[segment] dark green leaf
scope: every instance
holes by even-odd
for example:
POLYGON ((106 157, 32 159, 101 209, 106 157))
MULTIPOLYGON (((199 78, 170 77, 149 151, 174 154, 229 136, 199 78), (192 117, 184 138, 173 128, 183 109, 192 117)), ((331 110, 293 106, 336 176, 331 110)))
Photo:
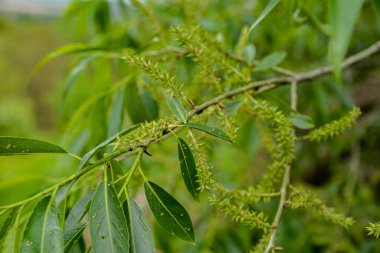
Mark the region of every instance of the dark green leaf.
POLYGON ((340 75, 341 65, 343 60, 346 54, 354 27, 356 19, 360 12, 364 0, 350 0, 348 5, 347 0, 336 0, 332 1, 329 1, 331 14, 332 36, 330 42, 329 48, 329 52, 330 60, 333 66, 335 75, 340 79, 340 75))
POLYGON ((280 1, 281 0, 271 0, 266 6, 265 8, 255 21, 251 26, 248 32, 251 32, 272 10, 280 1))
POLYGON ((290 116, 290 120, 294 126, 295 126, 301 129, 310 129, 315 127, 315 125, 313 121, 309 116, 301 114, 295 113, 291 113, 290 116))
POLYGON ((34 210, 28 222, 24 235, 21 248, 21 252, 26 253, 36 253, 34 252, 45 253, 55 252, 57 253, 64 252, 64 245, 63 232, 60 225, 60 221, 54 199, 49 196, 47 196, 40 201, 34 210))
POLYGON ((66 232, 66 229, 69 229, 74 226, 78 225, 87 211, 89 207, 90 202, 93 197, 95 190, 93 190, 86 195, 75 204, 66 218, 64 226, 66 232))
POLYGON ((268 55, 258 62, 254 70, 257 71, 262 71, 267 70, 277 65, 282 62, 285 58, 286 56, 286 52, 282 52, 274 52, 268 55))
POLYGON ((17 208, 13 208, 8 215, 5 221, 1 224, 0 235, 0 243, 4 237, 5 236, 12 225, 17 215, 19 209, 17 208))
POLYGON ((123 130, 112 136, 98 145, 84 156, 78 166, 78 170, 82 169, 96 152, 97 152, 101 149, 114 141, 119 137, 127 134, 131 132, 141 126, 140 124, 136 124, 124 130, 123 130))
POLYGON ((178 237, 186 241, 194 242, 194 232, 192 223, 190 217, 184 207, 173 197, 167 192, 163 189, 151 181, 148 181, 144 183, 145 194, 147 198, 148 202, 153 214, 160 225, 166 230, 173 235, 178 237))
POLYGON ((108 182, 102 182, 98 187, 93 198, 89 212, 90 226, 90 235, 94 253, 99 253, 110 252, 114 253, 121 252, 126 252, 129 247, 129 236, 127 223, 123 213, 121 204, 119 202, 113 186, 108 182))
POLYGON ((179 120, 184 123, 187 122, 187 115, 183 106, 179 100, 175 97, 169 97, 167 100, 168 105, 171 111, 174 113, 178 120, 179 120))
POLYGON ((0 136, 0 156, 19 155, 38 153, 67 153, 67 151, 60 147, 54 144, 39 140, 20 137, 8 137, 0 136))
POLYGON ((179 156, 181 173, 184 180, 186 186, 188 190, 195 200, 199 200, 199 190, 200 186, 198 182, 198 175, 197 173, 196 166, 193 155, 190 148, 187 144, 183 139, 179 138, 178 141, 178 152, 179 156))
POLYGON ((217 137, 221 139, 226 140, 231 142, 231 140, 227 134, 222 130, 218 128, 214 127, 206 126, 208 125, 203 125, 195 123, 188 123, 184 124, 184 125, 207 133, 213 136, 217 137))
POLYGON ((129 198, 128 200, 124 202, 123 207, 127 221, 130 233, 129 232, 130 238, 131 253, 138 253, 142 252, 147 253, 152 253, 156 252, 152 235, 139 207, 133 200, 134 199, 129 198))
POLYGON ((70 228, 70 229, 64 231, 64 251, 65 253, 69 253, 74 244, 77 242, 82 235, 83 232, 86 227, 86 224, 78 224, 71 227, 70 228))

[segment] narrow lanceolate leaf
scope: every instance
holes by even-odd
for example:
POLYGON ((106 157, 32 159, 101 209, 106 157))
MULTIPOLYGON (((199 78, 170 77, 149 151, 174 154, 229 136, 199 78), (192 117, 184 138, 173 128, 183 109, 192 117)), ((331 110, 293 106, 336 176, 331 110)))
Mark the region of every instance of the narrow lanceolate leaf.
POLYGON ((79 239, 82 235, 83 232, 86 227, 87 224, 78 224, 71 227, 67 231, 65 228, 64 237, 64 252, 66 253, 70 252, 70 251, 73 246, 79 239))
POLYGON ((64 228, 65 226, 65 232, 72 227, 78 225, 87 211, 89 207, 90 202, 92 199, 95 191, 93 190, 86 195, 75 204, 69 213, 65 221, 64 228))
POLYGON ((183 206, 173 197, 167 192, 163 189, 151 181, 148 181, 144 183, 145 194, 148 202, 153 214, 160 225, 166 230, 173 235, 178 237, 186 241, 193 242, 195 241, 194 236, 194 231, 193 227, 192 222, 189 215, 183 206))
POLYGON ((224 131, 220 129, 215 127, 211 127, 206 125, 203 125, 195 123, 186 123, 188 124, 184 124, 184 125, 189 127, 195 129, 205 132, 211 135, 227 141, 232 142, 230 138, 224 131))
POLYGON ((309 116, 297 113, 291 113, 290 118, 291 123, 295 126, 301 129, 310 129, 315 127, 315 125, 313 121, 309 116))
POLYGON ((254 70, 257 71, 264 71, 269 69, 277 65, 282 62, 285 58, 286 56, 286 52, 278 51, 276 52, 274 52, 268 55, 258 62, 254 70))
POLYGON ((345 0, 335 0, 330 2, 332 34, 329 47, 330 60, 334 68, 335 74, 339 79, 342 62, 346 54, 351 38, 353 32, 356 19, 360 12, 364 0, 350 0, 349 3, 345 0))
POLYGON ((54 199, 52 199, 49 195, 40 201, 34 210, 28 222, 24 235, 21 248, 21 252, 26 253, 34 253, 36 252, 43 253, 58 252, 56 253, 64 252, 64 245, 63 232, 61 228, 57 210, 54 199))
POLYGON ((198 175, 197 173, 195 161, 192 153, 189 147, 185 141, 179 137, 178 142, 178 152, 179 156, 181 173, 187 188, 190 193, 195 200, 199 200, 199 192, 200 186, 198 182, 198 175))
POLYGON ((13 208, 10 212, 3 224, 1 224, 0 235, 0 242, 1 242, 7 233, 8 231, 11 227, 17 215, 19 209, 17 208, 13 208))
POLYGON ((266 17, 280 1, 281 0, 271 0, 266 6, 265 8, 259 16, 251 26, 248 32, 250 32, 266 17))
POLYGON ((91 158, 93 156, 101 149, 106 146, 113 142, 119 137, 127 134, 131 132, 141 126, 141 124, 136 124, 124 130, 123 130, 112 136, 98 145, 93 149, 86 154, 82 159, 79 165, 77 170, 79 170, 83 168, 88 162, 91 158))
POLYGON ((90 235, 94 253, 105 253, 103 252, 121 253, 128 252, 129 246, 129 236, 127 223, 123 213, 121 205, 118 200, 114 187, 109 183, 102 182, 98 187, 93 198, 89 212, 90 223, 90 235))
POLYGON ((67 153, 67 151, 60 147, 54 144, 39 140, 27 138, 20 137, 16 137, 0 136, 0 156, 19 155, 38 153, 67 153))
POLYGON ((150 230, 144 218, 140 209, 136 203, 130 198, 123 203, 123 208, 128 225, 130 238, 130 253, 138 253, 142 252, 145 253, 152 253, 156 252, 152 235, 150 230))
POLYGON ((187 122, 187 115, 185 110, 183 106, 179 100, 175 97, 169 97, 167 101, 169 107, 172 112, 174 113, 178 120, 179 120, 184 123, 187 122))

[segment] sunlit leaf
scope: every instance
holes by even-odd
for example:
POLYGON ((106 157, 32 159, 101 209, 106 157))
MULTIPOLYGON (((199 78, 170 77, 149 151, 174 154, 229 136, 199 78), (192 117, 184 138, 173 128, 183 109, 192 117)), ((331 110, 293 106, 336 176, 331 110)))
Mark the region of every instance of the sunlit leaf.
POLYGON ((231 140, 227 134, 222 130, 218 128, 214 127, 206 126, 208 125, 203 125, 195 123, 186 123, 184 125, 189 127, 195 129, 205 132, 211 135, 227 141, 230 141, 231 143, 231 140))
POLYGON ((130 245, 131 253, 138 253, 142 252, 147 253, 152 253, 156 252, 152 235, 147 223, 146 222, 140 209, 137 204, 133 201, 134 200, 130 198, 124 202, 123 207, 127 221, 129 229, 130 241, 130 245))
POLYGON ((360 12, 364 0, 350 0, 349 3, 345 0, 336 0, 332 1, 329 1, 331 14, 332 35, 329 46, 329 53, 330 61, 333 66, 335 75, 339 78, 340 77, 341 65, 347 51, 354 27, 356 19, 360 12))
POLYGON ((151 181, 148 181, 144 183, 145 194, 147 198, 148 202, 153 214, 160 225, 166 230, 173 235, 178 237, 186 241, 195 242, 193 226, 190 217, 184 207, 173 197, 167 192, 163 189, 151 181))
POLYGON ((281 0, 271 0, 266 6, 262 12, 254 22, 251 26, 248 32, 250 32, 266 17, 280 1, 281 0))
POLYGON ((38 153, 67 153, 67 151, 60 147, 54 144, 39 140, 35 139, 26 138, 20 137, 14 137, 0 136, 0 156, 19 155, 31 154, 38 153))
POLYGON ((183 139, 179 138, 178 141, 178 152, 179 156, 181 173, 184 180, 186 186, 188 190, 195 200, 199 200, 199 196, 200 186, 198 182, 198 176, 196 168, 196 164, 192 153, 190 148, 187 144, 183 139))
POLYGON ((17 208, 13 208, 9 213, 7 216, 7 217, 3 223, 1 224, 0 235, 0 242, 2 241, 4 237, 11 227, 17 215, 19 209, 17 208))
POLYGON ((187 122, 187 115, 183 106, 179 100, 175 97, 169 97, 167 100, 168 105, 171 111, 174 113, 178 120, 179 120, 184 123, 187 122))
POLYGON ((259 61, 254 69, 256 71, 262 71, 267 70, 277 65, 282 62, 285 58, 286 56, 286 52, 274 52, 263 58, 263 59, 259 61))
POLYGON ((315 127, 315 125, 313 121, 309 116, 297 113, 291 113, 290 116, 290 120, 293 125, 301 129, 310 129, 314 127, 315 127))
POLYGON ((121 204, 120 204, 113 186, 108 182, 102 182, 98 187, 94 195, 89 212, 90 235, 94 253, 102 253, 106 252, 121 253, 127 252, 129 248, 129 236, 127 223, 123 213, 121 204))
POLYGON ((43 253, 58 252, 56 253, 64 252, 64 243, 63 232, 60 225, 60 221, 54 199, 49 196, 47 196, 40 201, 34 210, 28 222, 24 235, 21 248, 21 252, 26 253, 34 253, 36 252, 43 253))

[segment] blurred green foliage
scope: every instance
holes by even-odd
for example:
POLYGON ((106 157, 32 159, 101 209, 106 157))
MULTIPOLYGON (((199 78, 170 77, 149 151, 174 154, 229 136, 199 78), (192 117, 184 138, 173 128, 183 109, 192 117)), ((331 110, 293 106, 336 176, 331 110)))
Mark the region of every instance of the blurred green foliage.
MULTIPOLYGON (((249 27, 264 9, 266 2, 237 0, 179 1, 169 0, 127 4, 123 1, 72 1, 63 16, 64 25, 26 19, 5 19, 0 24, 0 77, 5 84, 0 86, 0 134, 39 137, 60 143, 73 153, 82 155, 112 134, 135 123, 166 117, 170 112, 164 101, 164 97, 148 76, 128 66, 120 57, 124 50, 154 57, 161 62, 161 67, 173 72, 197 105, 213 96, 207 85, 199 87, 194 84, 200 80, 194 75, 197 65, 188 58, 180 57, 181 51, 165 49, 178 48, 171 27, 198 25, 221 44, 227 52, 234 52, 244 25, 249 27), (38 60, 67 41, 76 42, 70 47, 66 47, 62 54, 70 55, 70 64, 63 57, 43 65, 34 77, 29 77, 38 60)), ((344 72, 340 80, 328 75, 298 86, 298 111, 312 118, 318 127, 342 115, 355 104, 362 109, 363 115, 354 129, 342 137, 319 144, 303 143, 296 147, 296 160, 292 168, 291 182, 296 185, 301 184, 317 193, 328 205, 355 219, 356 223, 347 230, 337 227, 304 211, 285 211, 278 233, 277 244, 283 246, 286 252, 375 252, 380 249, 380 242, 368 236, 365 228, 369 222, 380 220, 380 173, 377 161, 380 154, 380 83, 380 57, 377 55, 344 72)), ((248 36, 249 46, 241 56, 260 60, 273 53, 287 52, 280 66, 299 72, 329 64, 329 43, 336 32, 332 26, 335 15, 330 6, 322 1, 312 0, 287 0, 280 3, 248 36)), ((155 156, 144 159, 143 164, 153 181, 157 181, 184 203, 193 219, 197 244, 194 246, 173 238, 153 221, 153 217, 147 214, 150 224, 154 224, 156 247, 162 252, 247 252, 259 240, 259 234, 245 226, 233 223, 205 203, 195 203, 190 199, 181 184, 174 139, 157 145, 148 150, 155 156)), ((241 121, 235 145, 230 146, 211 141, 207 153, 217 179, 232 188, 243 188, 256 182, 269 158, 260 148, 262 142, 259 130, 254 120, 246 118, 241 121)), ((10 203, 34 193, 55 181, 57 176, 68 175, 76 169, 72 159, 39 156, 32 158, 1 158, 0 204, 10 203)), ((347 48, 346 56, 362 50, 377 40, 380 34, 379 17, 375 7, 378 1, 364 1, 347 48)), ((289 87, 281 87, 260 96, 289 114, 289 87)), ((143 212, 148 208, 141 196, 141 178, 132 182, 136 199, 145 204, 143 212)), ((274 73, 269 72, 253 72, 252 80, 260 80, 274 73)), ((275 209, 275 202, 264 208, 275 209)), ((126 158, 123 165, 130 165, 131 161, 126 158)), ((296 134, 303 134, 305 130, 299 130, 296 134)))

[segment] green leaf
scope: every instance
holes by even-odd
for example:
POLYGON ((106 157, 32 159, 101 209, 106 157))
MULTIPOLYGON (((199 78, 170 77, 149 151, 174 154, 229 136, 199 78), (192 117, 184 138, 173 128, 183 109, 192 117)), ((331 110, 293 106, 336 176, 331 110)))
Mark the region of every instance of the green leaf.
POLYGON ((79 63, 72 69, 68 75, 63 93, 63 101, 65 102, 67 98, 68 95, 72 89, 76 80, 81 73, 86 69, 88 64, 93 60, 99 57, 98 53, 94 55, 92 55, 85 57, 79 61, 79 63))
POLYGON ((214 127, 206 126, 208 125, 203 125, 195 123, 186 123, 184 125, 189 127, 195 129, 205 132, 211 135, 227 141, 232 142, 228 135, 222 130, 218 128, 214 127))
POLYGON ((249 33, 267 16, 280 1, 281 0, 271 0, 266 6, 262 12, 251 26, 248 32, 249 33))
POLYGON ((171 111, 174 113, 178 120, 179 120, 184 123, 188 122, 187 121, 187 115, 183 106, 179 100, 175 97, 169 97, 167 100, 168 105, 171 111))
MULTIPOLYGON (((114 159, 112 159, 108 162, 111 170, 111 181, 115 181, 117 180, 125 174, 123 169, 120 163, 114 159)), ((124 180, 121 180, 115 184, 114 185, 116 192, 119 192, 121 189, 124 183, 124 180)))
POLYGON ((93 46, 88 45, 79 43, 75 43, 67 45, 66 45, 55 50, 50 53, 43 58, 36 66, 34 70, 35 71, 39 69, 48 62, 52 60, 57 57, 67 55, 78 53, 88 52, 95 51, 103 50, 107 49, 105 47, 93 46))
POLYGON ((110 252, 114 253, 121 252, 119 253, 126 252, 129 248, 129 239, 128 227, 120 204, 113 186, 108 182, 102 182, 98 187, 93 198, 89 212, 90 226, 90 236, 94 253, 99 253, 110 252))
POLYGON ((256 52, 256 48, 253 44, 249 44, 244 48, 243 55, 246 60, 249 65, 253 64, 255 58, 256 52))
POLYGON ((113 142, 119 137, 127 134, 131 132, 141 126, 141 124, 137 124, 123 130, 112 136, 98 145, 84 156, 78 166, 77 170, 79 170, 83 168, 91 158, 93 156, 101 149, 106 146, 113 142))
POLYGON ((121 130, 124 121, 125 95, 125 88, 123 88, 115 94, 114 100, 112 104, 110 113, 109 114, 109 125, 108 130, 107 137, 110 137, 121 130))
POLYGON ((0 235, 0 242, 1 242, 11 227, 17 215, 19 208, 13 208, 8 215, 5 221, 1 224, 0 235))
POLYGON ((152 121, 158 118, 159 111, 157 102, 151 95, 148 91, 142 88, 140 90, 135 82, 130 82, 126 87, 126 102, 127 110, 131 120, 135 124, 140 123, 148 121, 152 121))
POLYGON ((290 120, 293 125, 301 129, 310 129, 315 127, 315 125, 311 117, 309 117, 309 116, 297 113, 291 113, 290 116, 290 120))
POLYGON ((21 252, 26 253, 36 253, 34 252, 44 253, 57 252, 55 253, 64 252, 64 243, 63 232, 60 225, 60 221, 55 203, 54 198, 47 196, 40 201, 34 210, 28 222, 24 235, 21 248, 21 252))
POLYGON ((270 54, 265 57, 260 61, 259 61, 254 69, 254 71, 262 71, 267 70, 277 65, 282 62, 285 58, 286 56, 286 52, 278 51, 279 52, 274 52, 270 54))
POLYGON ((65 253, 69 253, 71 249, 74 245, 80 238, 81 237, 83 232, 87 225, 88 224, 78 224, 71 227, 67 230, 65 230, 64 235, 64 251, 65 253))
POLYGON ((67 151, 60 147, 54 144, 39 140, 27 138, 19 137, 14 137, 0 136, 0 156, 19 155, 38 153, 67 153, 67 151))
POLYGON ((184 207, 173 197, 167 192, 163 189, 154 183, 150 181, 146 181, 144 184, 145 194, 151 210, 157 221, 163 228, 173 235, 178 237, 186 241, 193 242, 195 241, 194 234, 193 226, 190 217, 184 207))
POLYGON ((79 224, 83 217, 86 213, 89 207, 90 202, 92 199, 95 192, 95 190, 93 190, 86 195, 77 202, 73 207, 69 213, 65 221, 64 228, 65 226, 65 234, 67 229, 71 229, 70 228, 79 224))
POLYGON ((123 203, 123 208, 128 225, 130 238, 131 253, 141 253, 139 252, 148 253, 152 253, 156 252, 152 235, 150 230, 144 218, 140 209, 137 204, 133 201, 134 200, 130 198, 123 203))
POLYGON ((178 141, 178 152, 179 156, 181 173, 184 180, 186 186, 188 190, 194 199, 198 201, 199 199, 199 192, 200 186, 198 182, 198 176, 196 168, 196 166, 193 155, 190 148, 187 144, 183 139, 179 138, 178 141))
POLYGON ((340 74, 342 62, 346 54, 353 31, 356 19, 360 12, 364 0, 350 0, 348 5, 347 0, 336 0, 332 1, 329 1, 331 14, 332 35, 329 46, 329 57, 334 69, 334 72, 337 78, 340 78, 340 74))
POLYGON ((372 1, 373 5, 373 6, 376 12, 378 20, 379 23, 380 21, 380 0, 374 0, 372 1))

